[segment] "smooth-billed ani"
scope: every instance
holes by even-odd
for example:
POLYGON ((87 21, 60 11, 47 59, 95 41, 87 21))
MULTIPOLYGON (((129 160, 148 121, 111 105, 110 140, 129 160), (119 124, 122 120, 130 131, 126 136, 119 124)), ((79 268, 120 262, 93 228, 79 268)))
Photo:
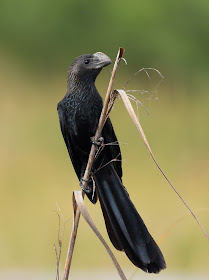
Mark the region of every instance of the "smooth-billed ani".
MULTIPOLYGON (((124 251, 132 263, 146 272, 153 273, 157 273, 166 267, 165 261, 159 248, 149 233, 142 219, 138 213, 122 183, 121 152, 110 119, 108 118, 103 129, 102 135, 104 139, 100 152, 94 163, 92 171, 92 180, 88 184, 89 191, 86 193, 89 199, 94 203, 99 199, 109 237, 115 248, 119 250, 124 251), (117 161, 111 161, 117 158, 117 161), (94 184, 96 188, 94 191, 94 184)), ((102 53, 98 52, 91 55, 83 55, 76 58, 69 68, 69 74, 67 84, 67 92, 63 99, 58 103, 58 111, 61 129, 73 166, 82 186, 82 180, 88 160, 88 158, 92 143, 92 138, 95 134, 103 104, 102 99, 95 86, 95 80, 97 76, 103 68, 111 63, 110 58, 102 53)))

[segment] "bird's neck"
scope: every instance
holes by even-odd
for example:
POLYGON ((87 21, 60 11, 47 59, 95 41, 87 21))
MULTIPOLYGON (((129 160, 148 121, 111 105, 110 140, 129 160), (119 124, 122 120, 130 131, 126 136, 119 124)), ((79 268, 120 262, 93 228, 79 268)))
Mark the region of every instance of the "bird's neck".
POLYGON ((77 75, 72 74, 74 73, 69 73, 68 79, 67 82, 67 93, 69 94, 73 92, 75 92, 79 93, 91 91, 95 89, 96 91, 95 80, 95 79, 84 77, 86 78, 81 79, 77 77, 77 75))

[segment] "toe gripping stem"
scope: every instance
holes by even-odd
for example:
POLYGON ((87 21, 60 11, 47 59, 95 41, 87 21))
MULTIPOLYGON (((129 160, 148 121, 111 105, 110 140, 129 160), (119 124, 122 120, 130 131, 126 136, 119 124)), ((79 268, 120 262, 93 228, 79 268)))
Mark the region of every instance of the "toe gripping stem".
POLYGON ((86 180, 83 176, 80 181, 80 186, 82 190, 86 193, 91 193, 92 191, 92 189, 88 184, 85 188, 84 186, 82 182, 83 182, 83 181, 88 183, 92 180, 87 179, 86 180))
POLYGON ((91 137, 91 143, 97 147, 100 147, 104 142, 104 138, 102 137, 99 138, 98 141, 95 141, 95 137, 93 137, 95 136, 91 137))

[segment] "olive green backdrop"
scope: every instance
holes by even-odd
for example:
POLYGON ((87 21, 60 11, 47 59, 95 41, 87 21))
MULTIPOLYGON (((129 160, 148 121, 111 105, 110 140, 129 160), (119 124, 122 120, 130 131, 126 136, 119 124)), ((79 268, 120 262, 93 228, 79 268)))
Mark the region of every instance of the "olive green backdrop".
MULTIPOLYGON (((107 54, 114 61, 119 46, 126 48, 125 57, 128 64, 121 63, 115 83, 115 88, 121 88, 128 79, 138 70, 143 67, 152 67, 158 69, 165 78, 160 87, 155 91, 160 78, 150 70, 151 81, 141 72, 126 89, 148 90, 148 93, 133 93, 144 104, 150 115, 139 106, 139 117, 153 151, 160 165, 187 202, 196 213, 207 231, 209 231, 209 131, 208 127, 209 115, 208 105, 209 101, 209 54, 209 2, 205 0, 181 1, 152 0, 144 1, 95 1, 68 0, 56 1, 21 1, 1 0, 0 8, 0 173, 1 202, 0 207, 0 268, 45 268, 55 271, 55 260, 54 243, 57 243, 58 223, 57 211, 60 206, 66 222, 62 251, 62 266, 63 268, 72 222, 72 191, 80 188, 72 167, 61 134, 56 109, 56 105, 66 92, 67 69, 75 57, 81 54, 101 51, 107 54)), ((165 255, 169 271, 185 271, 208 272, 209 247, 206 239, 192 217, 158 171, 123 106, 122 101, 118 100, 111 114, 111 118, 121 145, 123 157, 124 182, 136 207, 165 255)), ((95 268, 100 269, 112 268, 112 264, 102 246, 81 218, 73 262, 73 269, 95 268)), ((93 206, 86 200, 88 208, 97 226, 108 241, 99 205, 93 206)), ((97 87, 104 98, 110 76, 111 66, 103 70, 97 81, 97 87)), ((135 270, 122 253, 115 252, 119 262, 125 267, 135 270)))

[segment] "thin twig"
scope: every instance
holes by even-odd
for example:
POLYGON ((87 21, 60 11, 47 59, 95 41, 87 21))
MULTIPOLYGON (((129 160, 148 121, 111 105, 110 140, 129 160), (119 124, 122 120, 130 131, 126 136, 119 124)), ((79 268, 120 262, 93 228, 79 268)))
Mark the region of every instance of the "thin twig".
POLYGON ((102 165, 102 162, 98 169, 94 172, 94 175, 100 170, 107 166, 108 165, 113 162, 121 162, 121 159, 118 159, 116 158, 120 156, 120 153, 116 156, 117 157, 107 162, 106 164, 102 165))
MULTIPOLYGON (((113 105, 109 106, 109 103, 116 73, 118 66, 123 56, 125 50, 123 48, 119 48, 119 49, 115 62, 110 80, 105 99, 98 126, 95 136, 95 141, 99 141, 98 140, 101 136, 103 127, 113 105)), ((68 279, 71 263, 76 239, 78 226, 80 217, 80 211, 76 208, 75 216, 69 244, 66 261, 64 271, 63 280, 67 280, 68 279)), ((84 178, 83 185, 85 189, 87 186, 87 182, 85 182, 89 179, 91 170, 95 159, 96 149, 95 145, 92 145, 90 152, 87 166, 84 174, 84 178)), ((83 191, 82 193, 83 199, 85 195, 83 191)))
POLYGON ((159 84, 161 83, 164 78, 162 74, 161 75, 160 71, 154 68, 142 68, 139 70, 130 77, 130 78, 125 84, 122 89, 126 89, 125 88, 133 78, 141 72, 144 71, 148 77, 150 79, 151 79, 149 74, 148 74, 147 70, 152 70, 158 73, 161 78, 161 80, 159 84))
POLYGON ((127 96, 128 96, 130 100, 134 101, 136 103, 137 111, 137 117, 139 120, 139 111, 138 104, 144 109, 148 116, 150 116, 150 115, 146 108, 143 104, 143 103, 139 101, 136 97, 130 94, 127 94, 127 96))
POLYGON ((54 244, 54 248, 55 252, 56 260, 57 269, 56 274, 56 280, 59 280, 60 278, 60 262, 62 250, 62 243, 64 235, 65 230, 65 226, 66 224, 70 219, 65 220, 64 216, 58 204, 56 203, 57 206, 60 214, 56 211, 53 211, 57 214, 58 218, 58 240, 59 250, 57 250, 57 248, 56 244, 54 244), (60 213, 61 214, 63 222, 62 233, 61 232, 61 222, 60 213))
POLYGON ((126 94, 128 92, 140 92, 141 94, 148 93, 150 92, 147 90, 125 90, 126 94))

